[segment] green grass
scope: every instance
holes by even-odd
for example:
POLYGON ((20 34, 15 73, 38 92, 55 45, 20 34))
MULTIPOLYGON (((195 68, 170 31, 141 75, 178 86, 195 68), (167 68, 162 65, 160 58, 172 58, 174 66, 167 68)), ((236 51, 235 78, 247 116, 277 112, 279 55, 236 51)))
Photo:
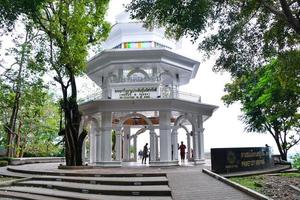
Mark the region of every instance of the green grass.
POLYGON ((8 177, 4 177, 0 176, 0 182, 9 181, 10 180, 14 180, 16 178, 8 177))
POLYGON ((296 172, 294 173, 280 173, 280 176, 291 177, 296 177, 300 178, 300 172, 296 172))
POLYGON ((246 187, 254 190, 258 192, 261 192, 263 181, 263 177, 261 176, 250 176, 248 177, 238 177, 230 178, 230 180, 246 187))

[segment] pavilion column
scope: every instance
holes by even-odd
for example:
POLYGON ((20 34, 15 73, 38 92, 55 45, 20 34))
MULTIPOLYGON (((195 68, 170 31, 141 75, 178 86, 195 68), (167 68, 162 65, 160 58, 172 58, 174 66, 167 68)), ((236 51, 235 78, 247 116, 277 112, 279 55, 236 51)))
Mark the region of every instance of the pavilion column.
POLYGON ((191 140, 190 135, 187 131, 186 135, 187 137, 187 160, 190 160, 191 156, 191 143, 190 138, 191 140))
POLYGON ((102 130, 100 144, 101 144, 100 148, 101 154, 100 154, 101 159, 97 164, 101 166, 107 167, 116 166, 121 166, 120 163, 120 161, 112 161, 112 113, 110 112, 102 112, 101 115, 101 132, 102 130))
MULTIPOLYGON (((171 112, 169 111, 159 111, 159 128, 160 134, 159 138, 160 154, 160 159, 158 160, 151 160, 150 165, 153 166, 167 166, 178 165, 178 161, 176 161, 172 160, 172 154, 171 156, 172 150, 171 127, 171 112)), ((153 141, 154 138, 153 135, 151 140, 151 133, 150 135, 150 141, 153 141)), ((149 150, 156 149, 156 148, 152 146, 149 150)), ((149 142, 154 146, 155 142, 149 142)), ((153 158, 153 154, 157 153, 153 151, 152 156, 153 158)), ((151 157, 149 158, 152 159, 151 157)))
POLYGON ((156 134, 154 130, 150 130, 150 159, 149 157, 150 162, 158 160, 157 159, 157 139, 156 134))
POLYGON ((130 148, 130 127, 128 126, 124 126, 124 127, 123 131, 124 130, 123 151, 123 157, 124 161, 129 161, 130 156, 129 152, 130 148))
POLYGON ((121 161, 121 139, 122 139, 120 131, 116 132, 116 144, 115 148, 116 158, 117 161, 121 161))
POLYGON ((111 116, 112 118, 111 112, 103 112, 102 115, 101 122, 102 136, 101 140, 102 148, 102 161, 111 161, 112 145, 112 135, 111 130, 112 132, 111 116))
POLYGON ((198 140, 199 142, 198 138, 198 134, 199 134, 197 130, 196 130, 194 134, 193 132, 193 155, 194 161, 197 161, 199 158, 199 145, 198 140))
POLYGON ((204 130, 203 128, 199 130, 199 142, 200 146, 199 151, 199 157, 202 161, 203 160, 205 159, 204 154, 204 130))
POLYGON ((99 130, 95 132, 94 144, 95 146, 95 158, 94 162, 98 163, 102 161, 101 150, 101 135, 99 130))
POLYGON ((178 133, 176 129, 174 136, 174 147, 173 145, 174 151, 174 160, 177 160, 178 162, 178 133))
POLYGON ((203 131, 204 131, 203 127, 203 123, 202 116, 200 115, 198 116, 197 116, 195 133, 194 134, 194 140, 195 140, 194 144, 195 144, 197 148, 194 150, 195 158, 194 160, 195 164, 203 164, 204 162, 204 142, 203 131))
POLYGON ((199 146, 199 159, 203 160, 205 159, 204 154, 204 135, 203 120, 202 116, 198 116, 197 120, 198 124, 198 132, 199 136, 198 140, 199 146))
POLYGON ((137 137, 138 136, 134 135, 133 140, 134 154, 134 160, 136 163, 137 159, 137 137))
POLYGON ((158 146, 159 148, 159 143, 158 140, 159 142, 158 138, 160 137, 155 134, 155 160, 157 161, 159 157, 159 153, 158 146))
POLYGON ((89 136, 89 146, 90 144, 89 151, 89 163, 92 164, 96 162, 96 149, 97 137, 96 139, 97 129, 96 125, 93 121, 91 124, 89 136))
POLYGON ((178 160, 178 152, 177 137, 177 130, 173 130, 172 133, 171 137, 172 143, 171 141, 172 145, 172 160, 178 160))
POLYGON ((160 161, 171 161, 171 132, 170 121, 170 117, 171 113, 168 111, 160 111, 159 115, 160 139, 160 161))

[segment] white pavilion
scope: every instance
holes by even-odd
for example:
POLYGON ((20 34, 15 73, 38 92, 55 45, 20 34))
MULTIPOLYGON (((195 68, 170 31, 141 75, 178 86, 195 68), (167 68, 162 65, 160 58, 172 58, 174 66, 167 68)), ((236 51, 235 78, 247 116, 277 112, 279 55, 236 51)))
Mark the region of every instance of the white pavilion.
POLYGON ((100 95, 95 95, 93 100, 89 100, 78 106, 83 115, 81 127, 88 127, 89 135, 83 146, 83 155, 91 165, 102 166, 122 166, 122 162, 137 161, 137 137, 145 132, 149 133, 150 166, 171 166, 178 165, 178 129, 184 129, 187 139, 187 159, 196 164, 204 163, 204 133, 203 122, 208 119, 217 108, 217 106, 202 103, 199 96, 178 91, 180 86, 188 84, 191 79, 195 78, 200 62, 174 52, 177 46, 176 42, 165 38, 163 29, 146 30, 140 22, 130 20, 127 12, 119 15, 104 46, 104 50, 88 61, 87 75, 99 86, 100 95), (134 154, 130 153, 130 149, 135 149, 134 154))

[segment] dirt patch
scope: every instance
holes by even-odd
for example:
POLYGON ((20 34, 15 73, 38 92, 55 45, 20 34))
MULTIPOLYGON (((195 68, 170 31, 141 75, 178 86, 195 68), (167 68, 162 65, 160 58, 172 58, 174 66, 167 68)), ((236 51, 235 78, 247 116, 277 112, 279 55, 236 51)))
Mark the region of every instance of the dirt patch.
POLYGON ((293 185, 299 188, 300 188, 300 176, 298 177, 291 177, 279 175, 275 174, 277 175, 263 175, 261 193, 262 193, 274 199, 275 200, 300 200, 300 192, 297 191, 291 188, 289 185, 293 185))

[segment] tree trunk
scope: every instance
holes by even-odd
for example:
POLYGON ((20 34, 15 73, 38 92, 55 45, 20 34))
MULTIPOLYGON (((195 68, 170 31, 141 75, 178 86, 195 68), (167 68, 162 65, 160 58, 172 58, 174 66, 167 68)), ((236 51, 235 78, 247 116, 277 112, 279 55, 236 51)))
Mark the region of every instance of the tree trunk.
POLYGON ((18 130, 16 136, 16 142, 15 140, 16 144, 15 146, 16 150, 16 157, 18 158, 20 157, 21 145, 21 130, 22 124, 23 123, 19 122, 18 130))
POLYGON ((281 153, 281 156, 282 160, 287 161, 287 151, 284 151, 282 155, 281 153))
POLYGON ((7 151, 7 155, 8 157, 12 157, 15 156, 15 150, 13 146, 14 146, 15 134, 17 119, 19 108, 20 101, 21 95, 21 88, 22 84, 21 80, 22 76, 22 71, 24 62, 25 52, 27 47, 29 32, 28 34, 28 30, 26 33, 25 40, 22 46, 20 63, 18 63, 19 65, 19 69, 18 74, 16 80, 16 84, 15 95, 12 112, 8 126, 7 131, 7 146, 8 144, 7 151))
POLYGON ((14 157, 15 153, 14 145, 15 135, 17 117, 19 109, 19 101, 21 94, 20 96, 20 92, 16 92, 15 95, 14 103, 11 116, 10 119, 10 121, 8 125, 7 132, 7 156, 10 157, 14 157))
POLYGON ((275 131, 275 136, 273 136, 274 138, 279 152, 282 160, 287 161, 287 151, 284 149, 283 148, 281 143, 280 142, 279 136, 280 132, 279 131, 275 131))
POLYGON ((67 98, 67 90, 63 90, 63 108, 65 115, 65 147, 66 153, 65 151, 66 165, 69 166, 78 166, 82 165, 82 147, 84 139, 86 136, 85 130, 81 133, 79 133, 79 129, 81 118, 81 114, 80 114, 77 102, 77 92, 75 78, 71 70, 69 70, 70 82, 71 90, 71 96, 67 98))

